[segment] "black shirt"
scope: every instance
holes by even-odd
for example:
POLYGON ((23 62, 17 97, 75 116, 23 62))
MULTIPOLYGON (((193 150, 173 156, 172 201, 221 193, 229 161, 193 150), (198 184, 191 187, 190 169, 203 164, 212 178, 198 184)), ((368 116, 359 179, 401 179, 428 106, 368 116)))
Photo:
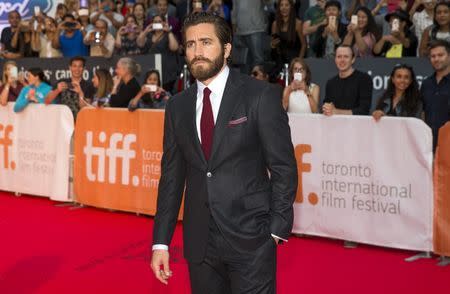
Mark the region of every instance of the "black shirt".
POLYGON ((324 102, 332 102, 337 109, 352 110, 353 115, 368 115, 371 103, 372 91, 373 87, 372 80, 369 75, 355 69, 354 72, 348 77, 344 78, 340 78, 339 75, 336 76, 327 81, 324 102))
POLYGON ((424 102, 425 122, 431 127, 433 134, 433 148, 436 148, 439 128, 443 126, 448 121, 450 121, 450 74, 449 74, 442 78, 438 85, 435 74, 422 81, 421 91, 424 102))
POLYGON ((24 34, 23 32, 19 32, 19 36, 18 43, 16 48, 12 47, 11 42, 13 38, 14 33, 12 32, 11 27, 7 27, 2 30, 2 32, 0 41, 4 46, 4 50, 13 53, 21 53, 23 57, 23 54, 25 49, 24 34))
POLYGON ((130 100, 131 100, 137 95, 141 88, 136 78, 132 78, 128 83, 121 82, 118 89, 117 94, 111 95, 110 102, 110 107, 123 108, 127 108, 129 104, 130 100))

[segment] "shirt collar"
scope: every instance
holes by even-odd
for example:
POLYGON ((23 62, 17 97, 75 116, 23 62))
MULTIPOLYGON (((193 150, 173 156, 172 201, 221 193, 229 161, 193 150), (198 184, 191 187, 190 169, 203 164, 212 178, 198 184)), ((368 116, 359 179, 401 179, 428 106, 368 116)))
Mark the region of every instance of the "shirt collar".
POLYGON ((203 95, 203 90, 207 87, 212 91, 210 92, 221 97, 223 94, 225 87, 230 71, 229 67, 225 65, 225 67, 211 82, 208 86, 197 80, 197 94, 199 94, 203 95))

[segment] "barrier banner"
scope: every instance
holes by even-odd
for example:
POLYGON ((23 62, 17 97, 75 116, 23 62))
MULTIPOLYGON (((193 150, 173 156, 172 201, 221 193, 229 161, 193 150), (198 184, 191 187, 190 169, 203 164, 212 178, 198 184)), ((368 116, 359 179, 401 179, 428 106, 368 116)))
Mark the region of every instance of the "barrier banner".
POLYGON ((2 190, 49 197, 53 200, 62 201, 70 201, 68 194, 70 141, 74 129, 73 116, 69 108, 65 106, 55 105, 30 104, 25 110, 19 113, 13 113, 14 103, 8 103, 7 107, 0 107, 0 189, 2 190))
POLYGON ((156 211, 156 202, 160 173, 160 166, 162 155, 162 147, 164 116, 164 111, 158 110, 138 110, 130 113, 127 109, 104 108, 104 109, 85 108, 78 114, 75 135, 75 157, 74 168, 76 201, 83 204, 99 207, 154 215, 156 211))
POLYGON ((384 117, 377 124, 372 117, 356 116, 338 116, 328 117, 320 115, 298 115, 290 114, 290 122, 293 142, 298 163, 299 187, 294 206, 295 216, 293 232, 334 238, 389 247, 425 251, 430 251, 432 247, 432 225, 433 199, 432 176, 432 132, 425 123, 417 119, 384 117))
POLYGON ((441 255, 450 256, 450 151, 450 124, 448 121, 439 131, 435 162, 435 191, 434 214, 434 252, 441 255))

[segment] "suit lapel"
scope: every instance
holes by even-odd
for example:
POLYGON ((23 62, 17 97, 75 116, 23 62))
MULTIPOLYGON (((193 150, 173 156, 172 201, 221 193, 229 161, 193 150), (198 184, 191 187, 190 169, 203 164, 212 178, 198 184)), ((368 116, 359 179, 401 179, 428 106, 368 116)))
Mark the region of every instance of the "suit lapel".
POLYGON ((218 115, 214 130, 213 143, 211 155, 208 165, 210 168, 212 164, 217 157, 220 144, 223 137, 227 129, 227 125, 233 113, 233 111, 239 104, 239 88, 243 82, 237 77, 238 74, 232 70, 230 70, 220 106, 218 115))

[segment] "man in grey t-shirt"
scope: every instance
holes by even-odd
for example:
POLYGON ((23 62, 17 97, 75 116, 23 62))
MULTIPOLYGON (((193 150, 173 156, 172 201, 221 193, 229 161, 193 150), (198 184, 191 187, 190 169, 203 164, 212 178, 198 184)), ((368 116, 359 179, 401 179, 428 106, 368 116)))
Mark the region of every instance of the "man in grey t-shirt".
POLYGON ((234 48, 248 48, 249 52, 249 58, 247 64, 249 64, 252 69, 255 65, 264 63, 264 49, 267 44, 264 44, 264 39, 267 29, 267 19, 266 12, 264 8, 265 6, 271 0, 251 0, 241 1, 233 0, 232 20, 234 35, 234 48))

